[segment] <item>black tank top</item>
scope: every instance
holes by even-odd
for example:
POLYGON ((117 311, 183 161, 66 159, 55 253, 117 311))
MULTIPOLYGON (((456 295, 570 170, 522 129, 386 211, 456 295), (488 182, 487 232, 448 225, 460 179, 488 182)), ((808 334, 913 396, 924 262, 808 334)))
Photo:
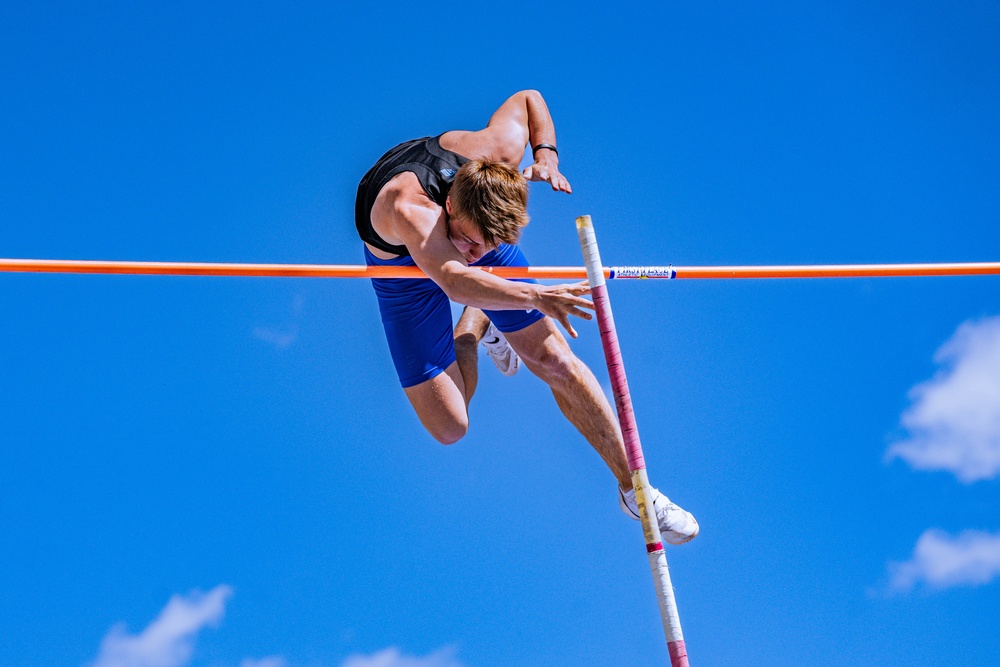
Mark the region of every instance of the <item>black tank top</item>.
POLYGON ((372 246, 389 253, 404 256, 411 254, 404 245, 389 245, 373 229, 371 221, 371 210, 380 191, 390 179, 402 172, 411 172, 416 175, 423 189, 432 200, 443 207, 456 172, 469 159, 440 147, 439 136, 422 138, 403 143, 386 152, 365 175, 359 184, 356 202, 356 226, 361 239, 372 246))

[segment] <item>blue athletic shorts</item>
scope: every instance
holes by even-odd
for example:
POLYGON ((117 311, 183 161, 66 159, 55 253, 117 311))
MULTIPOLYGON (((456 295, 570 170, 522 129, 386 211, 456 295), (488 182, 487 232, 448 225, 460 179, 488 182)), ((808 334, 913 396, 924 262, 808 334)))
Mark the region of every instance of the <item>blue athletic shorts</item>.
MULTIPOLYGON (((372 279, 390 352, 401 384, 404 388, 414 386, 435 377, 455 361, 452 315, 449 299, 444 292, 434 281, 427 279, 372 279)), ((538 310, 487 310, 486 315, 501 332, 511 332, 523 329, 544 317, 538 310)), ((528 266, 527 260, 516 245, 503 244, 482 257, 474 266, 528 266)), ((408 255, 386 260, 377 258, 365 247, 366 265, 412 266, 416 263, 408 255)), ((519 279, 519 282, 537 282, 529 279, 519 279)))

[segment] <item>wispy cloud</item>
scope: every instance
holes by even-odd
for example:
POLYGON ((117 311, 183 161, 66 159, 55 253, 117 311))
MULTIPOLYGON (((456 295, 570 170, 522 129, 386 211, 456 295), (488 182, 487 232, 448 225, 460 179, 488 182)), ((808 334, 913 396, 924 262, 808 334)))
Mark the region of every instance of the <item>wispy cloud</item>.
POLYGON ((288 667, 288 663, 282 656, 270 656, 259 659, 245 659, 240 663, 240 667, 288 667))
POLYGON ((156 618, 139 634, 128 634, 123 623, 113 627, 102 641, 98 657, 89 667, 181 667, 189 662, 198 633, 207 626, 217 626, 224 614, 226 601, 232 594, 231 587, 219 585, 207 593, 193 591, 186 596, 174 595, 156 618))
MULTIPOLYGON (((207 627, 218 627, 224 615, 226 603, 232 595, 232 588, 220 584, 206 594, 196 590, 185 596, 174 595, 153 621, 138 634, 129 634, 124 624, 115 625, 103 639, 97 658, 85 667, 185 667, 190 663, 199 633, 207 627)), ((455 647, 445 647, 422 657, 406 655, 396 647, 390 647, 369 655, 351 655, 342 662, 341 667, 465 667, 454 657, 455 647)), ((289 663, 283 656, 273 655, 261 658, 245 658, 239 663, 240 667, 289 667, 289 663)))
POLYGON ((981 531, 965 531, 954 538, 940 530, 926 530, 918 540, 911 561, 889 564, 890 589, 895 592, 911 591, 917 584, 922 583, 935 590, 959 586, 976 586, 986 584, 1000 575, 1000 535, 981 531))
POLYGON ((391 647, 370 655, 353 655, 349 657, 342 663, 341 667, 464 667, 461 663, 454 658, 455 651, 453 647, 446 647, 423 657, 410 656, 403 654, 395 647, 391 647))
POLYGON ((276 349, 281 350, 285 349, 295 342, 298 336, 297 327, 292 326, 286 329, 279 329, 264 327, 255 327, 252 331, 254 337, 268 344, 273 345, 276 349))
POLYGON ((936 353, 934 359, 942 368, 933 378, 914 387, 909 394, 913 404, 902 414, 901 423, 910 432, 907 438, 891 446, 887 452, 887 459, 902 458, 915 468, 923 470, 948 470, 966 483, 997 477, 1000 473, 1000 316, 962 323, 954 334, 936 353))
POLYGON ((286 349, 298 339, 298 320, 304 306, 304 297, 298 294, 293 297, 290 309, 290 316, 285 324, 277 326, 257 326, 252 329, 252 336, 280 350, 286 349))

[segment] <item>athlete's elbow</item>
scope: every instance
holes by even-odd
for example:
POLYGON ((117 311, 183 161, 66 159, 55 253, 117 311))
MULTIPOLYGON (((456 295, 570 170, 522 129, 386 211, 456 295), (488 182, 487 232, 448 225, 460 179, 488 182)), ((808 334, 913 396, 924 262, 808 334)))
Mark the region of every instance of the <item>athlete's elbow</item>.
POLYGON ((467 289, 469 281, 467 274, 468 270, 466 266, 461 265, 454 267, 446 265, 442 270, 438 279, 438 285, 451 301, 468 305, 466 301, 468 291, 467 289))

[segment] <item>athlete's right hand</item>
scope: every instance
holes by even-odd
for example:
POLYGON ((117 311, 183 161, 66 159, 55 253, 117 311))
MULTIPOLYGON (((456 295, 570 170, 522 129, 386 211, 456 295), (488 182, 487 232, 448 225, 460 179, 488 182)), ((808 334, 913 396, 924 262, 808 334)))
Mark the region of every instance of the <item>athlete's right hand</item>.
POLYGON ((594 318, 592 314, 582 309, 594 310, 594 304, 581 296, 590 293, 589 283, 585 282, 548 286, 539 285, 535 301, 535 308, 544 314, 557 320, 572 338, 576 338, 578 334, 572 326, 569 319, 571 315, 587 320, 594 318))

